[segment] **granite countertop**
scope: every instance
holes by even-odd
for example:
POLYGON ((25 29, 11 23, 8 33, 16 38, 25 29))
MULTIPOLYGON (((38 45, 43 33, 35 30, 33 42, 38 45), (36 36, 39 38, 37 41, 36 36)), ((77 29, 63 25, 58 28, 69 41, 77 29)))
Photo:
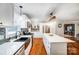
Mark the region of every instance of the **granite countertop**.
POLYGON ((48 41, 52 43, 53 42, 67 42, 65 43, 71 42, 75 42, 75 41, 65 38, 55 34, 52 35, 48 34, 44 34, 44 36, 47 40, 48 38, 48 41))
POLYGON ((13 55, 22 45, 26 42, 7 42, 5 43, 0 45, 0 55, 13 55))

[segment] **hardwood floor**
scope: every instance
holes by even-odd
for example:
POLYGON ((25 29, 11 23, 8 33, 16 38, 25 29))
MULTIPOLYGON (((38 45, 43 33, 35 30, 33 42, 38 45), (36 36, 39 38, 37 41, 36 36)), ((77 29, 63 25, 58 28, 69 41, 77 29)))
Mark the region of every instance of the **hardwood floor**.
POLYGON ((77 38, 72 37, 68 37, 66 38, 76 41, 73 43, 69 42, 71 43, 67 43, 67 55, 79 55, 79 40, 75 39, 77 38))
POLYGON ((68 43, 67 46, 67 54, 70 55, 79 55, 79 43, 75 42, 76 43, 68 43))
POLYGON ((30 52, 29 55, 46 55, 47 54, 45 48, 43 44, 43 39, 41 38, 33 38, 33 47, 32 47, 30 52))
MULTIPOLYGON (((43 44, 43 39, 41 38, 33 38, 33 47, 32 47, 30 52, 29 55, 47 55, 45 48, 43 44)), ((76 43, 67 43, 67 55, 79 55, 79 42, 74 42, 76 43)), ((72 39, 71 38, 71 40, 72 40, 72 39)))

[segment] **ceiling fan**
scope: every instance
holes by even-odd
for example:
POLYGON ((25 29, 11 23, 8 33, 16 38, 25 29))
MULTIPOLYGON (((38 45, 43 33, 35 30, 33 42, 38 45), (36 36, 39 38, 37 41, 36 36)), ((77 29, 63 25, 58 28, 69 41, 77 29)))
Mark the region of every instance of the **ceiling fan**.
POLYGON ((52 19, 56 19, 56 16, 54 15, 55 11, 55 10, 49 14, 49 21, 54 20, 52 19))
POLYGON ((59 3, 49 14, 49 18, 48 21, 51 21, 57 18, 56 15, 56 14, 59 9, 59 5, 60 7, 59 3))

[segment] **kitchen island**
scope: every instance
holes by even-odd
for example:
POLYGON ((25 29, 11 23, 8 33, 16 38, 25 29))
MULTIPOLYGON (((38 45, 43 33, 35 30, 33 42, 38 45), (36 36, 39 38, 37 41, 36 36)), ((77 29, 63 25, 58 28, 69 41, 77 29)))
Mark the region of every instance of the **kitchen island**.
POLYGON ((67 43, 71 42, 71 43, 75 42, 75 41, 65 38, 55 34, 51 35, 53 34, 44 34, 43 40, 46 51, 48 55, 67 55, 67 43))

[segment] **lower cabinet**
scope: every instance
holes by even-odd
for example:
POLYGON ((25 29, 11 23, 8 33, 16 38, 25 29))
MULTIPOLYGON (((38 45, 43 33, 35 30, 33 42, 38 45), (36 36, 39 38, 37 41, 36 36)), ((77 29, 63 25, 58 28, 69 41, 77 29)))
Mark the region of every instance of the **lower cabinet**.
POLYGON ((17 52, 15 55, 24 55, 25 53, 25 45, 23 45, 17 52))
POLYGON ((26 47, 25 51, 25 55, 28 55, 31 49, 32 45, 32 38, 29 43, 26 43, 25 47, 26 47))
POLYGON ((32 38, 30 37, 21 48, 17 51, 15 55, 28 55, 31 49, 32 45, 32 38))
POLYGON ((79 43, 75 42, 76 43, 68 43, 67 46, 67 54, 70 55, 79 55, 79 43))

